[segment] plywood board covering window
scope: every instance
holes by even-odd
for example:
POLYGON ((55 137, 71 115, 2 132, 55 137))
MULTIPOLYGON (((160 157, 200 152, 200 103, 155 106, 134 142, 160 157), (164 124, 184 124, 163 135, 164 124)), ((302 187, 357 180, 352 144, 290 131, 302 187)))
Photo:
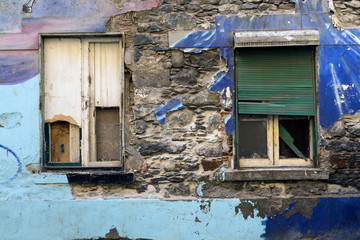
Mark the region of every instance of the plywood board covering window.
POLYGON ((122 115, 123 109, 122 104, 123 90, 123 59, 122 36, 114 36, 92 37, 86 36, 43 36, 42 41, 43 46, 42 50, 43 82, 43 98, 44 142, 43 147, 45 165, 57 166, 68 165, 97 167, 116 166, 122 166, 122 115))

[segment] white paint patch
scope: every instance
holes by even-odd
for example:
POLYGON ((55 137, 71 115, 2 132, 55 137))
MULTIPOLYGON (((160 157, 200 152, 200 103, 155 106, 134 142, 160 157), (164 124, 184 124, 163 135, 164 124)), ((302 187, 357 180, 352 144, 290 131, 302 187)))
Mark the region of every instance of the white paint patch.
POLYGON ((341 85, 343 90, 347 91, 346 90, 351 86, 347 85, 341 85))
POLYGON ((202 187, 203 189, 203 187, 206 183, 202 181, 202 182, 199 183, 196 190, 199 197, 203 197, 202 187))
POLYGON ((339 80, 337 76, 334 68, 333 63, 330 64, 331 68, 331 71, 333 83, 334 94, 336 99, 334 101, 338 108, 340 115, 343 115, 343 112, 342 107, 340 101, 340 95, 338 86, 340 85, 339 80))
POLYGON ((226 91, 226 100, 227 98, 226 102, 226 106, 228 107, 232 106, 232 94, 229 86, 228 88, 227 86, 226 91))

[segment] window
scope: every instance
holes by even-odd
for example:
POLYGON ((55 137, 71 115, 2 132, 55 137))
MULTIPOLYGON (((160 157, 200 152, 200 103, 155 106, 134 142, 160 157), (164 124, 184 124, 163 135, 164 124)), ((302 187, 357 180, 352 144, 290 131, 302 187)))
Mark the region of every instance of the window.
POLYGON ((42 102, 43 134, 43 160, 44 166, 71 166, 94 167, 121 167, 123 154, 122 142, 123 132, 123 78, 123 59, 122 36, 113 34, 96 34, 77 36, 69 34, 63 35, 41 35, 42 49, 42 83, 43 87, 42 102))
POLYGON ((236 122, 237 128, 236 145, 237 157, 240 167, 269 166, 313 166, 316 155, 316 110, 314 66, 314 48, 307 46, 287 46, 283 47, 262 47, 240 48, 235 50, 236 77, 237 117, 236 122))

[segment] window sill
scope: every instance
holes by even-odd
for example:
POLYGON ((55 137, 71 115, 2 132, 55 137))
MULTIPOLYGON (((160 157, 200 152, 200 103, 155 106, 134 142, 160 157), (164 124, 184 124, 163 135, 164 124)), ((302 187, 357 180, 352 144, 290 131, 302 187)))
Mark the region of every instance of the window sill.
POLYGON ((101 168, 85 167, 44 167, 44 170, 48 173, 53 172, 51 173, 66 174, 69 183, 117 183, 130 182, 134 181, 134 173, 123 172, 121 167, 105 167, 101 168))
POLYGON ((254 168, 250 169, 246 169, 236 170, 229 172, 225 172, 224 182, 239 181, 274 181, 272 180, 281 181, 304 180, 325 180, 329 179, 329 172, 327 171, 316 168, 270 168, 272 169, 264 168, 254 168))

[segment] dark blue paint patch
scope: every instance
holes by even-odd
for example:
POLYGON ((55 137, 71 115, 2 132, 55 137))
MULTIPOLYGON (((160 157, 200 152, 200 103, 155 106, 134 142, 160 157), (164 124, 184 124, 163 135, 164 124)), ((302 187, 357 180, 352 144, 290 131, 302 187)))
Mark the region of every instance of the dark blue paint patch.
POLYGON ((165 124, 165 118, 167 113, 173 111, 179 110, 183 108, 185 108, 184 107, 180 100, 175 98, 170 100, 163 105, 159 105, 155 111, 155 115, 158 121, 163 125, 165 124))
POLYGON ((225 128, 226 134, 230 136, 234 134, 235 128, 235 118, 234 120, 235 113, 231 114, 233 115, 228 115, 225 119, 225 128))
POLYGON ((61 153, 64 153, 65 152, 64 145, 65 144, 61 144, 60 148, 61 146, 61 153))
POLYGON ((6 181, 4 182, 0 182, 0 184, 5 184, 10 182, 14 180, 19 174, 20 173, 22 172, 22 164, 19 158, 15 153, 15 152, 10 149, 7 147, 0 144, 0 148, 2 148, 7 151, 7 155, 10 152, 15 158, 17 161, 18 168, 15 174, 10 178, 6 181))
POLYGON ((272 217, 267 217, 267 221, 264 221, 265 229, 265 233, 261 236, 266 239, 300 239, 303 237, 316 237, 316 239, 324 239, 331 240, 346 239, 350 240, 355 239, 360 239, 360 233, 359 229, 360 223, 360 198, 324 198, 312 209, 313 211, 311 217, 307 218, 298 212, 289 217, 285 217, 283 212, 272 217))
POLYGON ((233 61, 234 56, 233 49, 231 48, 222 48, 220 51, 220 55, 224 58, 227 64, 227 73, 226 71, 222 71, 215 75, 214 79, 212 81, 208 86, 208 89, 213 92, 216 92, 221 93, 222 97, 225 101, 225 105, 228 107, 232 106, 233 101, 234 103, 234 98, 233 94, 234 90, 234 59, 233 61), (230 99, 228 95, 229 95, 230 93, 230 99))
POLYGON ((360 110, 360 86, 359 82, 360 76, 360 69, 358 64, 360 61, 360 46, 325 46, 319 48, 320 52, 319 64, 321 68, 319 78, 319 87, 318 91, 319 97, 319 103, 320 123, 323 128, 328 129, 343 115, 347 113, 353 114, 360 110))

